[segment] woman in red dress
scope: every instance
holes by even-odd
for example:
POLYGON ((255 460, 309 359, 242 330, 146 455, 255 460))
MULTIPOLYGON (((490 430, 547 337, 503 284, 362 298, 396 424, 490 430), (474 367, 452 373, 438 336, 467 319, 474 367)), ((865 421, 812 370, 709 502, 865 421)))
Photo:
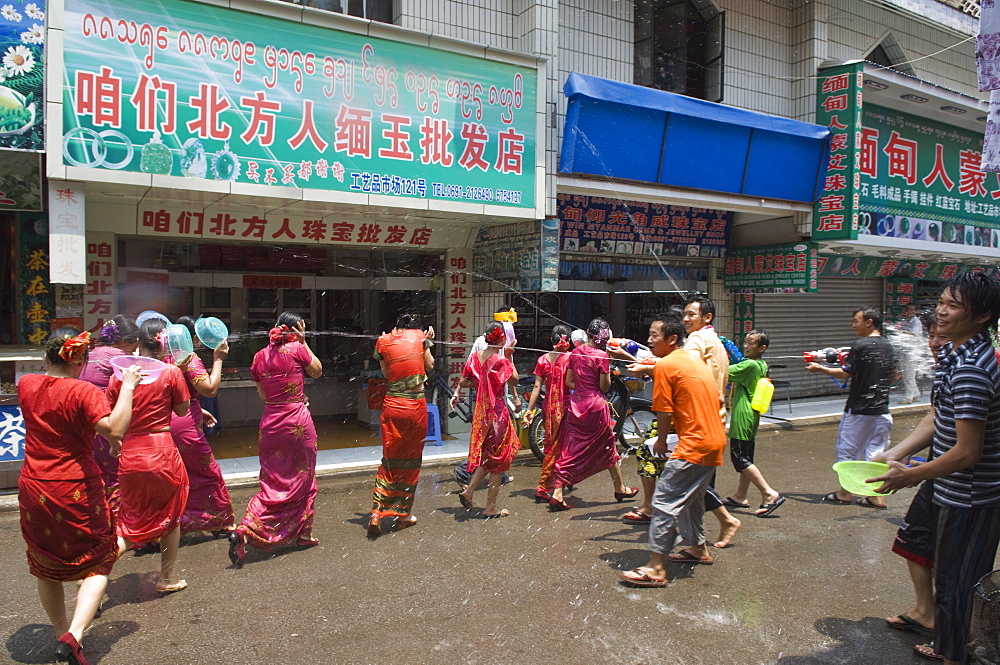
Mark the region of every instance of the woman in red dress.
POLYGON ((74 328, 60 328, 51 335, 46 353, 48 369, 45 375, 26 374, 17 385, 25 427, 25 458, 18 482, 21 531, 27 545, 27 557, 31 574, 36 577, 40 600, 57 634, 56 656, 78 665, 88 665, 79 642, 98 609, 107 585, 107 577, 117 557, 117 544, 100 471, 92 452, 95 431, 113 441, 120 440, 130 423, 133 392, 140 378, 137 368, 125 370, 118 403, 112 411, 102 391, 90 383, 78 380, 89 348, 89 333, 78 335, 74 328), (67 620, 63 582, 81 580, 72 621, 67 620))
POLYGON ((534 370, 535 382, 524 417, 524 427, 530 427, 535 417, 535 407, 544 384, 546 391, 542 409, 544 440, 543 445, 545 453, 540 476, 534 495, 536 503, 550 500, 554 482, 553 471, 560 447, 559 430, 566 411, 568 400, 568 393, 565 383, 565 375, 569 365, 571 344, 570 337, 572 331, 564 324, 554 326, 551 336, 553 351, 539 357, 534 370))
MULTIPOLYGON (((170 433, 171 413, 182 416, 188 413, 189 395, 182 371, 176 365, 168 364, 154 382, 137 386, 134 393, 131 425, 120 446, 119 467, 120 505, 117 528, 120 552, 124 553, 129 547, 159 541, 161 556, 160 578, 155 587, 161 593, 171 593, 186 588, 186 581, 174 578, 173 573, 176 562, 180 537, 180 521, 188 496, 188 478, 182 461, 170 433)), ((149 319, 140 326, 140 354, 152 357, 161 351, 166 342, 160 338, 165 325, 161 319, 149 319)), ((108 400, 114 405, 120 397, 121 381, 113 376, 107 390, 108 400)))
POLYGON ((396 530, 413 526, 417 520, 410 514, 418 481, 427 429, 427 408, 424 391, 427 374, 434 366, 434 359, 430 351, 433 327, 426 333, 422 330, 418 315, 404 314, 399 317, 394 330, 379 337, 373 356, 380 363, 381 369, 388 382, 381 415, 381 433, 383 441, 383 457, 377 472, 372 511, 367 529, 368 537, 375 538, 381 534, 381 518, 388 516, 396 516, 396 530))
MULTIPOLYGON (((496 503, 503 474, 508 470, 520 447, 520 441, 506 405, 505 394, 507 389, 511 389, 516 408, 521 404, 516 389, 519 376, 510 358, 514 348, 505 346, 506 338, 502 325, 494 321, 488 325, 484 337, 488 348, 471 355, 464 367, 459 389, 476 387, 476 401, 473 419, 467 468, 472 475, 468 485, 459 495, 460 503, 467 509, 473 506, 472 500, 475 489, 488 473, 489 477, 487 499, 483 516, 490 518, 508 516, 510 511, 498 509, 496 503)), ((456 391, 450 403, 453 410, 461 392, 456 391)))
MULTIPOLYGON (((79 378, 95 385, 105 392, 113 372, 110 362, 114 357, 134 354, 138 346, 138 328, 130 317, 119 315, 104 325, 97 337, 97 346, 88 355, 87 361, 79 378)), ((110 442, 98 433, 94 438, 94 456, 101 471, 109 506, 113 515, 117 516, 120 501, 118 483, 118 458, 111 454, 110 442)))

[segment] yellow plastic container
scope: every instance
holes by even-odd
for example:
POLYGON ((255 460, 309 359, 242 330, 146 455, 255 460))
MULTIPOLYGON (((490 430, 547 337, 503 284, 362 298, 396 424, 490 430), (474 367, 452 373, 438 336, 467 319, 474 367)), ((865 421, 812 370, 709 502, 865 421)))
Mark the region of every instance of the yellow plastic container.
POLYGON ((494 314, 494 321, 502 322, 515 323, 517 322, 517 313, 512 307, 509 311, 505 312, 498 312, 494 314))
POLYGON ((751 408, 762 415, 768 411, 774 392, 774 386, 770 379, 766 377, 762 377, 757 383, 751 401, 751 408))

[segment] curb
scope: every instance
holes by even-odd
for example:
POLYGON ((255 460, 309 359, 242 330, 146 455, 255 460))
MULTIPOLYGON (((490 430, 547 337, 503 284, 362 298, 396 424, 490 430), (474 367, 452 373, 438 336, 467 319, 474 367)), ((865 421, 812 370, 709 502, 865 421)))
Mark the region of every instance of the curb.
MULTIPOLYGON (((788 419, 774 418, 782 422, 761 422, 757 431, 777 431, 791 429, 801 426, 812 426, 836 423, 840 421, 843 412, 788 419)), ((913 404, 915 405, 896 406, 890 407, 890 415, 898 416, 927 414, 930 404, 913 404)))

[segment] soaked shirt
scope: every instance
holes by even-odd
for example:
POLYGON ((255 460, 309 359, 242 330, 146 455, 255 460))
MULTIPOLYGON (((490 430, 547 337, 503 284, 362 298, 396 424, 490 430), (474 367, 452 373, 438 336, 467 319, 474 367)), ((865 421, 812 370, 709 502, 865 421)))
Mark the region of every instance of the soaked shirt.
POLYGON ((957 442, 956 420, 964 419, 986 421, 982 459, 971 467, 934 479, 934 504, 963 508, 976 508, 1000 505, 1000 368, 987 334, 978 334, 953 351, 950 343, 942 349, 943 358, 935 376, 932 400, 935 416, 931 458, 936 458, 952 449, 957 442))
POLYGON ((848 398, 845 407, 845 412, 857 415, 881 415, 889 413, 889 392, 895 372, 894 352, 891 343, 881 334, 855 339, 842 369, 851 375, 848 398))

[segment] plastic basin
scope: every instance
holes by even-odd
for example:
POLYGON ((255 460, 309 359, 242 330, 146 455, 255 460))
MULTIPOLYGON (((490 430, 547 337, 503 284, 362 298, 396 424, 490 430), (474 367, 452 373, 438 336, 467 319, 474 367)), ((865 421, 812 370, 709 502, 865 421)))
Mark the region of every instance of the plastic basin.
POLYGON ((123 371, 134 364, 140 366, 141 379, 140 384, 149 384, 155 382, 164 369, 168 366, 164 363, 152 357, 124 355, 113 357, 110 361, 113 373, 120 381, 123 377, 123 371))
POLYGON ((840 484, 846 490, 854 494, 866 496, 884 496, 874 491, 882 483, 866 483, 865 480, 883 475, 890 469, 887 464, 877 462, 859 461, 849 461, 836 462, 832 468, 837 472, 840 484))
POLYGON ((214 350, 224 341, 229 337, 229 331, 225 323, 216 317, 204 317, 196 320, 194 324, 196 334, 200 341, 207 347, 214 350))
POLYGON ((145 321, 156 318, 162 320, 167 325, 171 324, 170 320, 165 315, 153 310, 147 310, 140 313, 136 318, 136 326, 141 326, 145 321))
POLYGON ((175 363, 183 361, 194 352, 193 341, 190 332, 186 326, 178 324, 169 324, 165 329, 169 351, 175 363))

